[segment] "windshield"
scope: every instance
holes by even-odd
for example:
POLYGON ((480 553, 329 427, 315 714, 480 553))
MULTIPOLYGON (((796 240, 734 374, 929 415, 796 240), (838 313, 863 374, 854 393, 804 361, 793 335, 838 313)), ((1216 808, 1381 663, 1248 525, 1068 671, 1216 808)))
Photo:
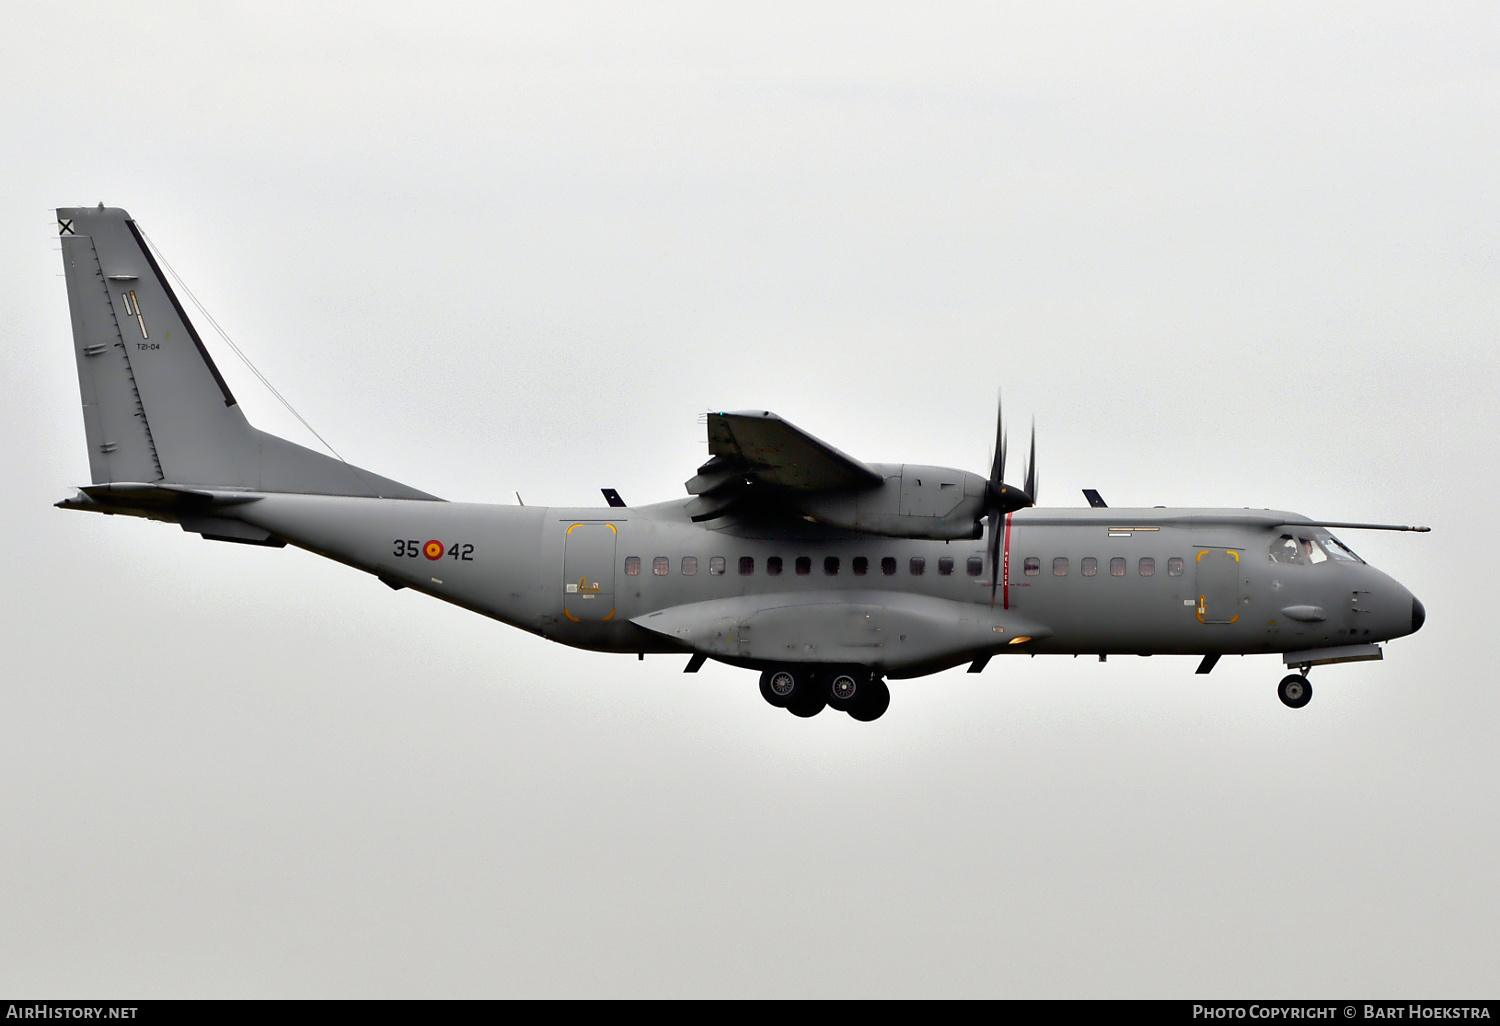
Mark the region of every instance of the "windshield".
POLYGON ((1363 562, 1350 550, 1326 531, 1318 530, 1299 535, 1283 534, 1271 543, 1269 554, 1272 562, 1295 565, 1314 565, 1322 563, 1330 559, 1344 561, 1363 562))
POLYGON ((1363 563, 1363 561, 1346 546, 1327 531, 1319 531, 1316 537, 1331 558, 1341 560, 1363 563))

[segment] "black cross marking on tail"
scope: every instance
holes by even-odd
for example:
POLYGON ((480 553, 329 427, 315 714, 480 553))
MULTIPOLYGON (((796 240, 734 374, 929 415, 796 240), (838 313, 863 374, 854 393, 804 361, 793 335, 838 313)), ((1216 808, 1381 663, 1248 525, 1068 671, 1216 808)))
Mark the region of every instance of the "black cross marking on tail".
POLYGON ((58 219, 59 235, 75 235, 72 219, 58 219))

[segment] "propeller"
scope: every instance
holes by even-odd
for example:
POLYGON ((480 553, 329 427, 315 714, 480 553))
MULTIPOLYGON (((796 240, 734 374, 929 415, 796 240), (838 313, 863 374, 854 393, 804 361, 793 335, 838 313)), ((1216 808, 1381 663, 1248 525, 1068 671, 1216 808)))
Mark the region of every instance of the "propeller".
POLYGON ((1025 477, 1024 491, 1003 481, 1007 451, 1007 440, 1003 415, 1003 403, 997 400, 997 416, 996 439, 991 468, 986 485, 984 505, 980 515, 988 519, 989 533, 987 546, 991 572, 991 605, 994 605, 998 584, 1003 517, 1017 510, 1035 505, 1037 490, 1036 439, 1035 422, 1033 418, 1030 446, 1029 462, 1025 477))

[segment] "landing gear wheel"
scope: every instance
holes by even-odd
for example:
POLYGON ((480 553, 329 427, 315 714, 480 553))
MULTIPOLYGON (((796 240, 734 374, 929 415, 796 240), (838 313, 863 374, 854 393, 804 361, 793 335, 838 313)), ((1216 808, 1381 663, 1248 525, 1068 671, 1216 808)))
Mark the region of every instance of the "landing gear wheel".
POLYGON ((796 692, 799 682, 796 676, 790 671, 784 670, 769 670, 762 673, 760 680, 760 688, 763 698, 774 707, 785 708, 796 692))
POLYGON ((1309 681, 1305 676, 1294 674, 1283 678, 1278 686, 1278 696, 1285 705, 1291 708, 1298 709, 1305 706, 1310 702, 1312 695, 1312 689, 1309 681))
POLYGON ((784 707, 795 716, 806 718, 814 716, 822 711, 828 703, 824 689, 817 686, 815 680, 807 679, 784 707))
POLYGON ((859 689, 852 704, 846 709, 851 718, 866 722, 876 720, 888 709, 890 702, 890 693, 884 681, 877 677, 872 677, 866 685, 859 689))
POLYGON ((839 670, 828 677, 826 689, 828 706, 845 712, 856 703, 865 689, 869 686, 867 677, 862 680, 860 675, 839 670))

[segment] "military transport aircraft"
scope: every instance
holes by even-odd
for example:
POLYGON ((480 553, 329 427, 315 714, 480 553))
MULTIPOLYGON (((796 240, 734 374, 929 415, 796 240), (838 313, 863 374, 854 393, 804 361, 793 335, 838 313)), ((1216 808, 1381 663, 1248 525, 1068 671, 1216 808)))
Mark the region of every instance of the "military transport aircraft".
POLYGON ((1378 642, 1414 633, 1425 621, 1423 605, 1403 586, 1357 557, 1328 528, 1427 529, 1325 521, 1272 510, 1110 508, 1090 489, 1087 508, 1038 509, 1034 428, 1024 487, 1005 483, 1006 444, 999 424, 989 476, 934 466, 872 464, 850 457, 767 411, 712 413, 707 417, 709 459, 685 485, 690 498, 631 508, 610 488, 603 509, 452 503, 251 427, 128 213, 101 206, 58 210, 92 482, 59 507, 168 521, 208 539, 271 546, 296 546, 564 644, 620 653, 682 653, 695 673, 708 658, 759 672, 763 698, 804 718, 829 707, 872 721, 889 707, 888 679, 913 678, 964 664, 979 673, 996 654, 1189 654, 1202 656, 1197 673, 1208 673, 1222 654, 1279 653, 1293 673, 1278 685, 1280 701, 1295 709, 1310 701, 1310 666, 1382 658, 1378 642))

